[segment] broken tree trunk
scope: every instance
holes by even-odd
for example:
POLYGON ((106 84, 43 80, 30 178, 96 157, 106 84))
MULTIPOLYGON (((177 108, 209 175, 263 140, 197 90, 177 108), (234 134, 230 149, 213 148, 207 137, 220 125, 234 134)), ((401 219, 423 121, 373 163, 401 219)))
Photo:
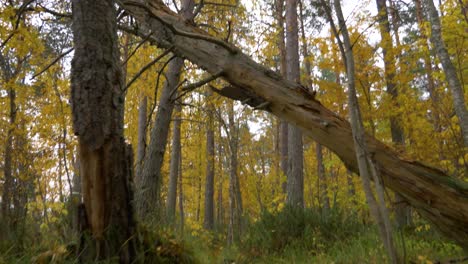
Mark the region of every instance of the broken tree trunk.
MULTIPOLYGON (((306 92, 301 85, 284 79, 278 74, 258 64, 234 46, 211 36, 187 22, 159 1, 128 1, 118 1, 140 24, 136 34, 147 36, 149 31, 153 33, 151 40, 162 48, 174 47, 173 52, 193 62, 213 74, 222 73, 223 78, 232 84, 235 89, 244 94, 244 98, 235 97, 237 99, 251 98, 248 104, 262 104, 262 108, 302 128, 306 134, 338 155, 351 171, 358 172, 351 129, 347 121, 326 108, 317 100, 306 92)), ((382 175, 385 186, 400 194, 427 219, 431 221, 443 234, 458 242, 463 248, 468 249, 468 184, 450 177, 441 171, 418 162, 402 158, 394 151, 373 137, 366 135, 366 143, 382 175)))
POLYGON ((80 261, 88 263, 97 260, 119 257, 119 263, 132 263, 135 256, 134 239, 135 225, 131 201, 133 199, 129 183, 132 168, 131 157, 131 149, 126 143, 123 135, 124 107, 124 90, 122 70, 120 66, 116 24, 116 12, 113 1, 73 0, 73 30, 75 50, 71 68, 71 96, 74 131, 78 138, 78 152, 84 205, 80 206, 81 216, 82 243, 80 247, 80 261))

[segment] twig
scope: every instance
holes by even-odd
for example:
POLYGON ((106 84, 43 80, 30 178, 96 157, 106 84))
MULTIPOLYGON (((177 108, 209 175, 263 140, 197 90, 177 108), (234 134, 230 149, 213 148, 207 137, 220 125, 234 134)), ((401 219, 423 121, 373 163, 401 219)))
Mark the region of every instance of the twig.
POLYGON ((150 37, 152 34, 152 32, 150 32, 146 37, 142 39, 142 40, 137 46, 125 60, 126 61, 122 62, 122 66, 126 64, 129 60, 138 50, 150 37))
POLYGON ((65 56, 72 52, 74 49, 73 47, 69 49, 61 54, 50 63, 43 69, 38 73, 37 73, 31 77, 31 80, 35 79, 37 77, 46 71, 52 66, 65 56))
POLYGON ((72 14, 70 13, 61 13, 54 10, 48 8, 40 4, 38 4, 42 9, 44 11, 47 13, 51 14, 55 16, 60 17, 72 18, 72 14))
POLYGON ((123 92, 126 92, 131 85, 147 70, 150 68, 157 62, 162 58, 173 50, 173 47, 171 47, 163 52, 162 54, 157 57, 152 61, 146 65, 136 74, 135 75, 126 86, 123 92))
POLYGON ((200 0, 200 2, 197 7, 195 11, 194 11, 192 16, 191 18, 193 19, 200 13, 202 8, 203 8, 204 4, 204 0, 200 0))

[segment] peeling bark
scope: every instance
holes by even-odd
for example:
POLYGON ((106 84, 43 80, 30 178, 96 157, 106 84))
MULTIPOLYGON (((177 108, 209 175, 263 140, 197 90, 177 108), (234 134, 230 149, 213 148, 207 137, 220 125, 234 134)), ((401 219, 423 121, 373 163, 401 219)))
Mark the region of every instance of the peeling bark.
MULTIPOLYGON (((251 98, 268 102, 266 110, 302 128, 306 134, 338 155, 351 171, 358 172, 351 129, 348 122, 325 107, 316 99, 304 93, 300 85, 294 82, 286 80, 276 73, 258 64, 234 46, 212 37, 203 31, 191 25, 158 1, 140 1, 128 0, 120 2, 122 7, 135 17, 140 24, 139 30, 134 32, 144 37, 151 30, 153 34, 152 41, 162 48, 174 47, 175 53, 184 57, 213 74, 222 71, 224 79, 232 84, 238 91, 251 98)), ((441 171, 418 162, 401 157, 393 150, 374 138, 366 134, 365 139, 369 150, 382 175, 385 186, 401 195, 427 219, 440 229, 442 233, 456 241, 463 247, 468 249, 468 184, 451 177, 441 171)))

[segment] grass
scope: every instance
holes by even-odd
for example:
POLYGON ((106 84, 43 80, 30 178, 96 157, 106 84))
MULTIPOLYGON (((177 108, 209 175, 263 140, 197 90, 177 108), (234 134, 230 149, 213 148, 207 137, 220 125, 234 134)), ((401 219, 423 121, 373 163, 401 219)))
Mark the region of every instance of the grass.
MULTIPOLYGON (((143 253, 147 259, 157 260, 157 263, 307 263, 387 263, 387 258, 382 245, 378 237, 378 233, 374 226, 362 224, 355 215, 336 210, 331 212, 327 216, 323 216, 313 210, 307 209, 303 211, 284 207, 283 211, 272 213, 265 212, 259 220, 248 225, 240 241, 236 245, 226 246, 224 232, 208 232, 199 228, 193 229, 187 228, 183 234, 168 228, 164 228, 160 230, 140 231, 145 249, 143 253)), ((426 223, 419 220, 415 226, 395 233, 395 237, 400 254, 405 257, 405 263, 427 264, 463 258, 465 255, 461 248, 453 243, 442 238, 426 223)), ((28 243, 21 248, 5 241, 0 241, 0 263, 31 263, 43 256, 47 256, 48 263, 76 263, 76 259, 70 254, 67 259, 66 240, 43 236, 43 242, 38 243, 37 239, 24 239, 28 243)))

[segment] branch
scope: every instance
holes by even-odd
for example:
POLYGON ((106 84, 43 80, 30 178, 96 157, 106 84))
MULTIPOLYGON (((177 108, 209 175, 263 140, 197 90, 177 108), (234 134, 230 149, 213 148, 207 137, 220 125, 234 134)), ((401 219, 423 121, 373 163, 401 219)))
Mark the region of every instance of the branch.
POLYGON ((166 55, 172 51, 174 47, 171 47, 165 51, 160 55, 157 57, 152 61, 146 65, 136 74, 135 75, 126 86, 123 92, 125 93, 128 89, 143 73, 150 68, 157 62, 166 55))
MULTIPOLYGON (((172 100, 175 101, 179 99, 188 93, 220 77, 221 75, 222 77, 223 72, 221 69, 219 72, 207 78, 197 82, 193 83, 181 88, 182 93, 176 98, 172 100)), ((177 88, 171 92, 171 96, 175 92, 177 88)))
POLYGON ((236 54, 239 52, 238 48, 227 43, 221 40, 211 36, 188 32, 181 30, 177 28, 170 22, 166 21, 161 17, 155 15, 149 7, 139 2, 125 1, 124 5, 136 6, 143 9, 153 18, 157 20, 172 31, 173 34, 182 36, 195 39, 199 39, 216 44, 223 47, 228 50, 232 54, 236 54))
POLYGON ((69 49, 61 54, 56 58, 49 64, 43 69, 38 73, 32 76, 31 79, 32 80, 34 79, 46 71, 52 66, 65 56, 72 52, 74 49, 73 47, 69 49))
POLYGON ((48 8, 40 4, 39 3, 39 7, 41 7, 41 9, 47 13, 48 13, 57 17, 59 17, 72 18, 72 14, 70 13, 61 13, 54 10, 48 8))

